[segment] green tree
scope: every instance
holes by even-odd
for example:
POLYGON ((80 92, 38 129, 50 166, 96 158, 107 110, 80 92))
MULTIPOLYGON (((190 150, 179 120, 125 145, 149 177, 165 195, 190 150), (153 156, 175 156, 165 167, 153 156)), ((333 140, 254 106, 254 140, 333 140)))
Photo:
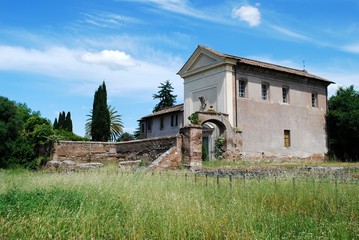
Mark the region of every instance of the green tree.
POLYGON ((53 134, 51 124, 49 120, 42 118, 40 112, 34 112, 24 104, 16 103, 0 96, 0 167, 6 167, 21 166, 29 168, 36 168, 38 165, 36 159, 39 156, 48 156, 50 151, 49 150, 50 144, 49 140, 53 134))
POLYGON ((59 128, 58 123, 58 121, 56 117, 53 124, 53 129, 58 129, 59 128))
POLYGON ((33 147, 38 157, 39 156, 47 156, 50 154, 50 150, 52 143, 52 139, 54 135, 54 132, 52 128, 50 120, 47 119, 40 116, 34 116, 30 117, 25 124, 25 132, 28 138, 32 141, 33 145, 33 147))
POLYGON ((330 154, 342 160, 349 161, 359 161, 359 92, 354 89, 354 85, 347 88, 340 87, 337 91, 335 95, 330 98, 328 104, 327 123, 328 127, 329 143, 330 154))
POLYGON ((117 142, 130 141, 135 140, 134 136, 131 134, 127 132, 124 132, 117 140, 117 142))
POLYGON ((105 82, 103 82, 103 84, 99 86, 98 90, 95 93, 94 97, 92 117, 91 128, 91 136, 93 141, 104 141, 104 142, 109 140, 111 136, 110 121, 110 115, 109 110, 107 104, 107 92, 105 82))
POLYGON ((64 129, 66 119, 65 114, 65 112, 63 111, 59 113, 59 117, 58 120, 57 129, 64 129))
POLYGON ((71 113, 69 112, 68 111, 66 115, 64 111, 63 111, 59 113, 58 121, 56 117, 53 125, 53 129, 59 129, 70 132, 73 132, 73 126, 72 124, 71 113))
POLYGON ((32 116, 30 117, 29 117, 25 124, 25 132, 26 132, 28 136, 32 137, 33 132, 34 132, 36 127, 40 125, 46 124, 50 124, 49 120, 48 120, 45 118, 38 116, 32 116))
POLYGON ((71 117, 71 113, 69 112, 67 112, 67 114, 65 118, 65 122, 64 129, 70 132, 73 132, 73 126, 71 117))
POLYGON ((172 106, 176 103, 176 99, 177 95, 173 95, 173 89, 174 89, 168 79, 164 83, 160 83, 162 84, 158 87, 160 89, 157 94, 154 94, 153 97, 155 99, 159 99, 159 103, 154 107, 153 112, 156 112, 163 109, 167 107, 171 107, 172 106))
POLYGON ((141 131, 141 124, 142 123, 138 122, 138 127, 134 130, 132 135, 134 139, 132 140, 138 140, 140 139, 141 131))
POLYGON ((16 140, 20 135, 21 131, 23 127, 23 122, 21 116, 17 114, 17 107, 15 102, 11 101, 7 98, 0 96, 0 167, 5 167, 8 165, 8 161, 11 156, 11 150, 16 144, 16 140))
POLYGON ((110 117, 110 129, 111 135, 110 140, 114 142, 116 141, 118 137, 120 137, 123 132, 123 124, 121 120, 121 115, 116 111, 114 107, 109 106, 108 109, 109 109, 110 117))
POLYGON ((38 111, 33 111, 24 103, 17 103, 17 113, 24 123, 32 116, 41 116, 40 112, 38 111))
MULTIPOLYGON (((110 129, 111 135, 110 139, 111 141, 115 141, 120 137, 123 132, 123 127, 124 127, 121 119, 121 115, 115 110, 115 107, 113 107, 110 105, 109 104, 108 108, 110 116, 110 129)), ((88 117, 85 127, 85 136, 89 138, 91 138, 91 133, 92 117, 93 111, 91 110, 89 115, 87 115, 88 117)))

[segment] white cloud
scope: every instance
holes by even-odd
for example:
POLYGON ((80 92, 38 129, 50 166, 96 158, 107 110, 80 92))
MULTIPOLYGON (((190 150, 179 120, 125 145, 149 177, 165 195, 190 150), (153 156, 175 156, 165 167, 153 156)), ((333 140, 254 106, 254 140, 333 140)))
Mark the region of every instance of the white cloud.
POLYGON ((161 9, 175 13, 195 18, 208 21, 227 24, 229 23, 227 20, 221 17, 218 11, 218 7, 204 10, 203 9, 199 10, 195 6, 191 6, 191 1, 183 0, 126 0, 124 1, 138 2, 146 4, 152 4, 161 9))
POLYGON ((269 25, 271 28, 280 33, 291 38, 299 40, 304 40, 309 41, 310 39, 310 38, 306 36, 295 32, 291 30, 287 29, 286 28, 275 25, 269 25))
POLYGON ((345 51, 353 53, 359 54, 359 43, 353 43, 355 44, 350 44, 343 47, 341 48, 345 51))
POLYGON ((91 53, 93 52, 87 52, 82 55, 81 58, 82 61, 92 64, 97 64, 106 66, 113 70, 118 70, 136 66, 137 64, 132 58, 132 57, 124 52, 119 51, 115 50, 104 50, 100 52, 91 53))
POLYGON ((90 24, 94 26, 105 28, 116 28, 121 27, 128 24, 141 22, 139 20, 126 16, 108 12, 96 11, 86 13, 82 13, 82 16, 85 18, 81 21, 90 24))
POLYGON ((252 6, 246 5, 247 6, 242 6, 238 8, 234 8, 232 12, 232 16, 235 18, 239 18, 242 21, 246 22, 252 27, 258 26, 261 22, 261 14, 258 8, 252 6))
POLYGON ((151 98, 153 92, 157 92, 157 86, 162 82, 168 79, 172 82, 177 95, 181 96, 183 89, 182 79, 176 74, 183 63, 180 59, 167 56, 167 63, 157 62, 154 57, 151 61, 136 60, 126 53, 116 50, 105 50, 97 52, 90 52, 79 49, 72 49, 54 46, 44 50, 26 48, 0 45, 0 71, 7 71, 28 72, 50 77, 48 81, 60 82, 66 82, 67 89, 63 91, 79 94, 89 95, 97 88, 98 84, 104 80, 109 87, 109 94, 115 96, 136 96, 142 98, 141 93, 146 93, 146 99, 151 98))

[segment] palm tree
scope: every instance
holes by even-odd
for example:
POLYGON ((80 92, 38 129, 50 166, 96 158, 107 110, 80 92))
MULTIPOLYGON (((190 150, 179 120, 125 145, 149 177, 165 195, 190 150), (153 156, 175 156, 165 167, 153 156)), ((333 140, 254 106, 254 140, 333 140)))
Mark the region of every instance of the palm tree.
MULTIPOLYGON (((112 108, 110 104, 108 107, 108 108, 110 116, 110 129, 111 133, 110 138, 109 140, 114 142, 116 141, 118 137, 120 137, 123 131, 123 124, 121 120, 121 114, 120 116, 113 106, 112 108)), ((86 120, 85 129, 85 135, 87 138, 91 138, 91 131, 92 119, 92 115, 93 111, 91 109, 90 114, 87 115, 88 119, 86 120)))
POLYGON ((114 107, 111 107, 109 104, 108 109, 109 107, 110 121, 110 127, 111 135, 110 140, 114 142, 116 141, 119 136, 123 133, 123 128, 124 128, 123 124, 121 120, 121 115, 116 111, 114 107))

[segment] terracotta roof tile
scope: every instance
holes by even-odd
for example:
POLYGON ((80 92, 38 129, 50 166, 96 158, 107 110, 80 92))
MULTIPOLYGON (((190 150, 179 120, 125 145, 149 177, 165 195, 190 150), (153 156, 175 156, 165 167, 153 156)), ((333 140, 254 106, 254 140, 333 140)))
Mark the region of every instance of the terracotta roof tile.
POLYGON ((161 115, 169 113, 183 111, 184 109, 184 104, 181 104, 177 105, 170 107, 165 108, 159 111, 153 113, 149 115, 143 117, 140 119, 144 119, 152 117, 161 115))
POLYGON ((206 46, 199 46, 211 52, 224 58, 228 58, 238 60, 239 63, 242 63, 248 65, 255 66, 267 69, 293 74, 304 77, 306 77, 322 81, 329 83, 333 83, 333 82, 321 77, 311 74, 304 70, 302 70, 291 68, 286 67, 274 64, 263 62, 246 58, 236 56, 228 54, 224 54, 210 48, 206 46))

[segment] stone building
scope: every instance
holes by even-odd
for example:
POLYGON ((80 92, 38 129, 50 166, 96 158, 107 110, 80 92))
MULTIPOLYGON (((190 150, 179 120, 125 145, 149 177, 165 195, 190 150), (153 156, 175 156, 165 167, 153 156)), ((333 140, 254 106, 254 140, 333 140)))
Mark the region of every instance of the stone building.
POLYGON ((325 118, 327 106, 327 88, 332 82, 321 77, 311 74, 304 70, 295 69, 221 53, 204 46, 199 45, 178 73, 184 80, 184 105, 161 111, 150 115, 141 119, 141 132, 143 138, 162 136, 166 134, 177 134, 182 123, 167 129, 162 128, 172 119, 173 113, 177 114, 178 122, 183 121, 183 125, 190 124, 188 118, 192 113, 197 113, 201 121, 203 132, 203 143, 208 151, 211 159, 213 158, 214 144, 219 135, 224 137, 225 141, 227 157, 258 158, 269 157, 324 158, 327 151, 327 139, 325 118))

